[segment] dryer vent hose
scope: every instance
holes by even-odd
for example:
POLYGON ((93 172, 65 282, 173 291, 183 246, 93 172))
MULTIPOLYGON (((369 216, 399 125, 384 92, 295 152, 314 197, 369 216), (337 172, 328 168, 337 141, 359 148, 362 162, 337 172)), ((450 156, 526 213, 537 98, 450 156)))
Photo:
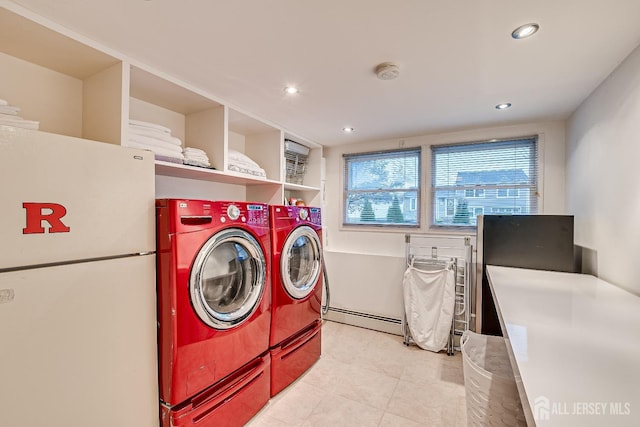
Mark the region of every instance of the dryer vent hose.
POLYGON ((330 303, 330 292, 329 281, 327 273, 326 264, 324 260, 324 255, 322 258, 323 278, 323 280, 325 292, 325 303, 326 303, 322 308, 322 315, 326 315, 329 309, 330 303))

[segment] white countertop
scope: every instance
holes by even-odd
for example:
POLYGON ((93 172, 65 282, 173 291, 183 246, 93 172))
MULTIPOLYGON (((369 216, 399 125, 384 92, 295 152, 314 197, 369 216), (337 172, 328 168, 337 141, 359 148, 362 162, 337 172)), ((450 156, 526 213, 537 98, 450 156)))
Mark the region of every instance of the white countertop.
POLYGON ((487 266, 487 273, 514 371, 523 378, 519 389, 529 425, 541 427, 552 426, 640 426, 640 297, 632 294, 595 277, 587 275, 491 266, 487 266))

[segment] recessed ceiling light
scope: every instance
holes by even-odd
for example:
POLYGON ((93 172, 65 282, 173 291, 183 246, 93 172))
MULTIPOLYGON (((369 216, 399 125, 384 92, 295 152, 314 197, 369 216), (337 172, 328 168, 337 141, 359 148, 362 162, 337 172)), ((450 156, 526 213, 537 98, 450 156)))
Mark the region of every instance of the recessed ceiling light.
POLYGON ((495 106, 496 109, 501 110, 506 109, 511 107, 513 105, 510 103, 502 103, 495 106))
POLYGON ((291 95, 296 94, 300 91, 299 90, 297 87, 293 86, 286 86, 284 90, 286 93, 291 95))
POLYGON ((352 127, 345 127, 341 130, 343 130, 343 132, 348 133, 352 133, 356 130, 352 127))
POLYGON ((539 25, 535 23, 530 23, 521 26, 515 29, 511 34, 514 39, 523 39, 531 36, 536 33, 539 29, 539 25))

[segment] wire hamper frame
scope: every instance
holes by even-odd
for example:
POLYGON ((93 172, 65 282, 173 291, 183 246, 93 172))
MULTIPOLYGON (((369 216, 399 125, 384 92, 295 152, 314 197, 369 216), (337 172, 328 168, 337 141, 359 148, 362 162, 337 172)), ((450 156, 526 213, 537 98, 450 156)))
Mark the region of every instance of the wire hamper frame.
MULTIPOLYGON (((453 355, 455 351, 461 351, 460 338, 465 330, 469 330, 470 320, 470 276, 472 265, 472 256, 473 250, 470 236, 431 236, 415 234, 405 234, 405 257, 406 265, 424 269, 444 268, 450 261, 453 265, 455 280, 455 297, 454 312, 447 347, 447 355, 453 355)), ((403 308, 402 323, 402 329, 405 345, 410 345, 413 340, 408 325, 406 314, 406 309, 403 308)))
POLYGON ((286 165, 286 182, 289 183, 302 185, 303 183, 308 161, 309 148, 291 140, 286 139, 285 142, 285 150, 284 154, 286 165))
POLYGON ((286 169, 286 182, 294 184, 303 184, 305 174, 308 160, 308 156, 296 153, 285 151, 286 169))

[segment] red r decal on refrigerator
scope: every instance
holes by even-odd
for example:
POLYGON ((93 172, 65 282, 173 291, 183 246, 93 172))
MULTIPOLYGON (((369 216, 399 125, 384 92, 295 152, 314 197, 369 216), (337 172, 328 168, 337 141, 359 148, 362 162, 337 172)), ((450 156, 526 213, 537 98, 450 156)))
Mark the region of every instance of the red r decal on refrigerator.
POLYGON ((49 225, 48 233, 70 232, 70 228, 63 223, 61 219, 65 216, 67 212, 66 208, 62 205, 54 203, 38 203, 24 202, 23 207, 26 211, 26 226, 23 230, 23 234, 38 234, 45 233, 42 221, 46 221, 49 225))

